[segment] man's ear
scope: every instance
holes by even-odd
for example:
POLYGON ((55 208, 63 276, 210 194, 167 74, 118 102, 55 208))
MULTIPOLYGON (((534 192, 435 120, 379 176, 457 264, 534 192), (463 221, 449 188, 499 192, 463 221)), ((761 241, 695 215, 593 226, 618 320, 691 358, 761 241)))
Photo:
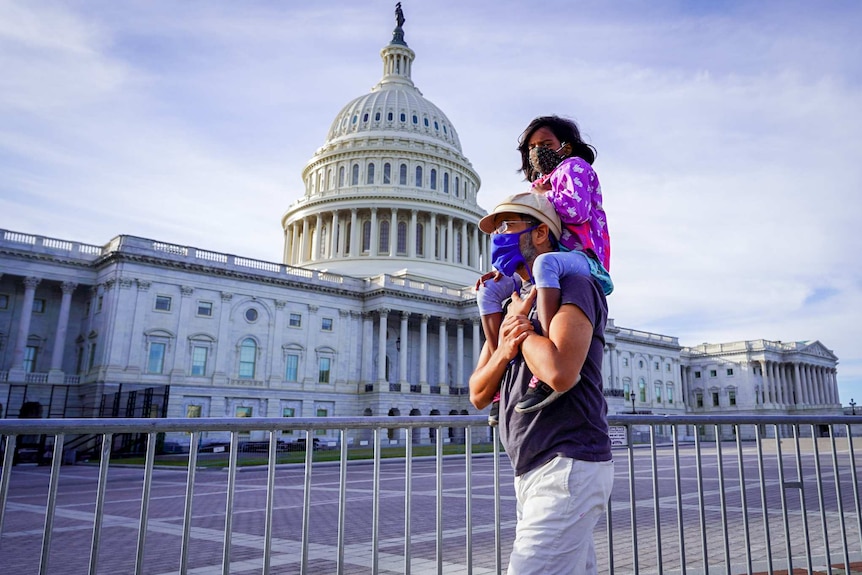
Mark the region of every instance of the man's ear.
POLYGON ((534 239, 536 244, 539 245, 550 242, 550 233, 548 225, 544 223, 540 223, 534 231, 537 234, 534 239))

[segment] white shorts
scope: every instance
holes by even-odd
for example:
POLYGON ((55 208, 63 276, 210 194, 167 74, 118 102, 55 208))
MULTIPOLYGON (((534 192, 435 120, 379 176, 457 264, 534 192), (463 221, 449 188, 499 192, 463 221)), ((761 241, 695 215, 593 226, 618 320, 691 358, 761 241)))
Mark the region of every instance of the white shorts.
POLYGON ((512 575, 580 575, 597 573, 593 529, 606 510, 614 479, 613 461, 603 462, 590 462, 561 457, 557 457, 541 467, 514 479, 517 499, 517 520, 516 533, 507 574, 512 575))

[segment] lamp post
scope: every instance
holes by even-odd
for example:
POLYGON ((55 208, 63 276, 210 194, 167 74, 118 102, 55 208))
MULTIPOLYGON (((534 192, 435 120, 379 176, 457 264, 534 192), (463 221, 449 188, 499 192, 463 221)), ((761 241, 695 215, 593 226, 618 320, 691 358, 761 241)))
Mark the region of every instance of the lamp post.
POLYGON ((631 393, 630 396, 631 401, 632 405, 632 414, 636 414, 635 405, 635 397, 633 393, 631 393))
POLYGON ((850 407, 851 405, 852 415, 856 415, 855 411, 855 407, 856 403, 852 397, 849 403, 850 407))

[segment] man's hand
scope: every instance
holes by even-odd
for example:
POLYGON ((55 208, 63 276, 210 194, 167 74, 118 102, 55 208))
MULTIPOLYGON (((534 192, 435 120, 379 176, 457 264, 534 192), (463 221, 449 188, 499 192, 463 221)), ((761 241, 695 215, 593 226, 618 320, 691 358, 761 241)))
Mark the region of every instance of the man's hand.
POLYGON ((534 330, 533 324, 526 315, 512 315, 510 311, 506 316, 503 321, 500 328, 500 332, 498 340, 497 353, 503 356, 508 361, 514 359, 520 351, 520 345, 534 330))
POLYGON ((482 275, 477 281, 475 286, 475 290, 479 290, 489 279, 493 279, 495 282, 501 281, 499 280, 504 277, 502 273, 496 270, 493 270, 482 275))

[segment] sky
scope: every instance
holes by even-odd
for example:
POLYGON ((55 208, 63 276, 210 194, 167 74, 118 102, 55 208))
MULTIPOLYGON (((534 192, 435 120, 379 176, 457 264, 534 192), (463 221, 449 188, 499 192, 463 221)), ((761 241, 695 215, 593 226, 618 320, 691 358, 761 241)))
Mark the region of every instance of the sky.
MULTIPOLYGON (((405 41, 417 53, 411 76, 425 97, 444 111, 458 132, 464 153, 482 179, 478 203, 488 211, 507 195, 526 189, 518 169, 517 137, 535 115, 558 114, 575 120, 598 153, 595 168, 601 180, 612 245, 610 314, 618 326, 678 337, 682 346, 756 339, 791 341, 819 340, 839 357, 838 382, 843 404, 862 395, 862 169, 862 2, 626 0, 617 1, 403 0, 405 41)), ((279 263, 284 245, 280 217, 303 194, 302 169, 325 140, 330 125, 345 103, 368 92, 383 76, 379 51, 393 38, 394 1, 191 0, 0 0, 0 225, 3 229, 99 245, 122 233, 279 263)))

